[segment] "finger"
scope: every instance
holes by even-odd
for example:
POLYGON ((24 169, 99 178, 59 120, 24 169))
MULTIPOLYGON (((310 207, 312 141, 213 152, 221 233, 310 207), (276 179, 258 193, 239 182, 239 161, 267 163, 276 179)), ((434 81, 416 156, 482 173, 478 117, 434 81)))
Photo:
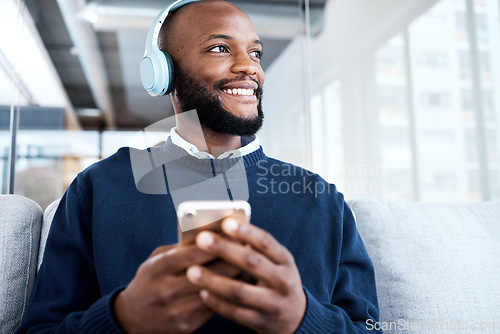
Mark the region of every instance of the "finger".
POLYGON ((161 275, 176 274, 181 272, 191 265, 200 265, 211 261, 215 259, 215 256, 208 253, 202 250, 198 247, 194 245, 189 245, 191 246, 174 247, 166 252, 161 252, 145 261, 143 265, 147 268, 151 270, 153 275, 161 275))
POLYGON ((187 277, 190 282, 198 287, 211 292, 226 299, 269 314, 277 314, 280 310, 276 302, 279 298, 275 292, 267 287, 251 285, 246 283, 229 278, 217 275, 202 267, 198 266, 191 266, 187 272, 187 277))
POLYGON ((157 247, 149 256, 148 258, 151 258, 161 253, 167 252, 177 246, 177 244, 172 244, 170 245, 166 245, 157 247))
POLYGON ((226 218, 222 223, 222 231, 231 237, 249 244, 253 247, 261 252, 265 255, 272 261, 278 264, 283 264, 293 262, 293 257, 289 251, 282 245, 268 232, 251 224, 242 224, 233 218, 226 218))
POLYGON ((166 303, 170 303, 171 301, 176 300, 190 294, 195 294, 199 292, 200 288, 190 282, 184 274, 179 275, 172 275, 166 276, 160 286, 160 290, 157 290, 158 296, 160 298, 166 303))
POLYGON ((234 304, 206 290, 201 290, 200 295, 204 303, 211 309, 225 318, 232 321, 253 329, 259 331, 259 329, 264 328, 266 320, 264 316, 257 311, 234 304))
POLYGON ((215 312, 211 309, 205 304, 204 303, 205 308, 203 309, 198 310, 192 314, 189 320, 190 325, 188 329, 189 330, 181 331, 181 333, 191 333, 195 331, 200 327, 206 323, 208 321, 214 316, 215 312))
POLYGON ((178 298, 174 300, 170 301, 167 310, 168 310, 166 316, 171 316, 176 317, 174 316, 184 317, 192 314, 200 310, 206 310, 206 306, 199 295, 199 291, 195 292, 178 298))
POLYGON ((214 313, 202 300, 198 292, 178 299, 170 303, 163 316, 166 324, 168 324, 169 328, 179 332, 191 332, 195 330, 212 317, 214 313))
POLYGON ((196 237, 196 245, 207 252, 225 260, 246 271, 256 278, 263 280, 272 286, 277 287, 280 285, 279 281, 281 270, 276 264, 272 262, 261 253, 251 248, 230 240, 208 231, 203 231, 196 237))
POLYGON ((212 272, 221 276, 232 277, 236 277, 242 274, 244 272, 240 268, 225 261, 219 260, 217 260, 212 263, 205 265, 206 268, 212 272))

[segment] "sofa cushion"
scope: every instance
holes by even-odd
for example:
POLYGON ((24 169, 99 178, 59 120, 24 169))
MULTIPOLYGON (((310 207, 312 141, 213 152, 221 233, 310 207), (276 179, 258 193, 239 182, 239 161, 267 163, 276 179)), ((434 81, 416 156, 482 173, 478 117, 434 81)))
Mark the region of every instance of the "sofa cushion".
POLYGON ((0 195, 0 333, 11 333, 19 326, 35 278, 42 216, 42 210, 38 204, 26 198, 16 195, 0 195))
POLYGON ((443 204, 372 199, 351 200, 350 205, 356 216, 358 229, 375 267, 381 321, 379 325, 388 333, 426 333, 459 332, 500 333, 500 202, 484 202, 461 204, 443 204), (470 331, 476 327, 481 330, 470 331))
POLYGON ((41 228, 41 232, 40 243, 38 254, 38 260, 37 271, 39 270, 43 260, 44 251, 51 224, 55 213, 59 205, 60 199, 55 200, 55 201, 48 205, 43 214, 43 223, 41 228))

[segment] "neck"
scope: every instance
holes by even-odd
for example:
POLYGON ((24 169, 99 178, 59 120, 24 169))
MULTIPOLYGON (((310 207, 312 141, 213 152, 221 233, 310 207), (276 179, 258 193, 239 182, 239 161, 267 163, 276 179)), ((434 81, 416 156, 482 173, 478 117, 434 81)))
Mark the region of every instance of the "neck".
POLYGON ((241 140, 240 136, 216 133, 202 126, 201 133, 185 122, 177 123, 177 133, 184 139, 197 147, 199 151, 205 151, 216 157, 225 152, 236 149, 241 148, 241 140))

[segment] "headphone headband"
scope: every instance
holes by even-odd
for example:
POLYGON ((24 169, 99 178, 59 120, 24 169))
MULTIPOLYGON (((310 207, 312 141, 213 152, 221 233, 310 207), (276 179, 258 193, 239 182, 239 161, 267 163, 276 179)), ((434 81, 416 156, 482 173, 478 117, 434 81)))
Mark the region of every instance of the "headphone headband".
POLYGON ((177 0, 159 13, 153 22, 148 32, 146 40, 145 53, 140 65, 141 78, 143 86, 150 95, 155 96, 168 94, 173 90, 174 74, 173 64, 169 54, 159 49, 158 44, 158 39, 161 28, 163 24, 167 19, 169 14, 184 6, 200 0, 177 0))

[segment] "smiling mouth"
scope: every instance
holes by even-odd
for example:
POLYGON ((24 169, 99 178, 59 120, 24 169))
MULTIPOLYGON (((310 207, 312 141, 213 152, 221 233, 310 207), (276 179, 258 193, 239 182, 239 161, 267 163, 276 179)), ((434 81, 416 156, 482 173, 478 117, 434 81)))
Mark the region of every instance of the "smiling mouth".
POLYGON ((223 89, 222 91, 227 94, 237 96, 255 96, 255 94, 256 90, 252 89, 238 88, 235 88, 231 89, 223 89))

